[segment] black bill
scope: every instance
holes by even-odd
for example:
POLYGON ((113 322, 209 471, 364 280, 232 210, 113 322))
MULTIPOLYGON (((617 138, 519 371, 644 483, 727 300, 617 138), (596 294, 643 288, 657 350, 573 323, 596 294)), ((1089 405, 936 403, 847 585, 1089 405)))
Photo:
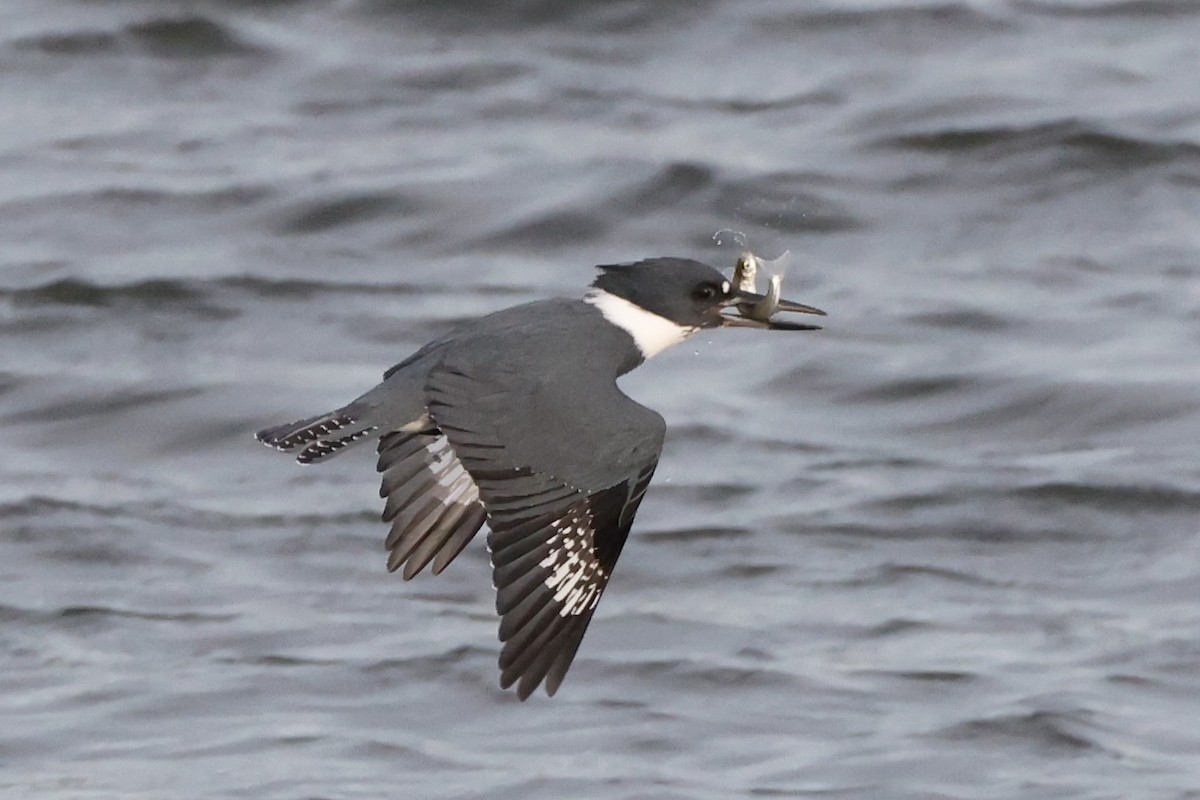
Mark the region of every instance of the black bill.
MULTIPOLYGON (((777 320, 769 318, 763 319, 739 315, 725 314, 723 318, 723 327, 745 327, 776 330, 820 330, 821 326, 777 320)), ((774 305, 771 315, 782 311, 811 314, 825 316, 827 312, 815 307, 784 299, 778 299, 774 305)), ((756 306, 769 298, 765 295, 740 290, 733 290, 725 305, 756 306)))

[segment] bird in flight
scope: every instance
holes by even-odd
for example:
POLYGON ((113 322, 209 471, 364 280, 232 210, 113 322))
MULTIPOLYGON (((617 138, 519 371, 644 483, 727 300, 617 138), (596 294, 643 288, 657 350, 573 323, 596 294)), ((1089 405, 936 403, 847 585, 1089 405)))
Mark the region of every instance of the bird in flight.
MULTIPOLYGON (((599 273, 583 298, 543 300, 508 308, 472 321, 430 343, 385 372, 382 383, 346 405, 323 415, 260 430, 255 438, 308 464, 322 461, 357 443, 376 439, 390 568, 409 580, 428 566, 438 575, 485 525, 500 624, 500 684, 526 699, 541 683, 552 696, 565 678, 621 551, 660 456, 666 425, 661 415, 624 395, 615 381, 654 355, 700 331, 723 326, 778 330, 816 330, 818 326, 724 313, 724 309, 760 306, 767 298, 733 285, 717 269, 693 260, 666 257, 598 267, 599 273)), ((771 310, 824 315, 820 309, 775 297, 771 310)))

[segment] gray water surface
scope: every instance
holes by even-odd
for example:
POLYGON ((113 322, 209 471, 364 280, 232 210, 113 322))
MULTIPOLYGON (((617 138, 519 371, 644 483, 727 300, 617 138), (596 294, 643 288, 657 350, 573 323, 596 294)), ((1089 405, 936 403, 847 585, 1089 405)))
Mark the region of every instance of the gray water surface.
POLYGON ((534 2, 7 0, 0 9, 0 793, 4 798, 546 798, 1200 798, 1200 82, 1200 4, 1189 0, 534 2), (668 418, 668 445, 618 569, 563 690, 523 703, 497 687, 495 625, 486 552, 479 541, 441 576, 405 582, 387 572, 370 448, 306 470, 251 441, 257 427, 330 409, 372 386, 384 369, 462 318, 587 286, 593 264, 675 253, 731 268, 738 248, 713 244, 718 229, 740 230, 768 257, 790 249, 786 294, 830 311, 826 331, 791 336, 727 330, 694 338, 626 378, 624 389, 668 418))

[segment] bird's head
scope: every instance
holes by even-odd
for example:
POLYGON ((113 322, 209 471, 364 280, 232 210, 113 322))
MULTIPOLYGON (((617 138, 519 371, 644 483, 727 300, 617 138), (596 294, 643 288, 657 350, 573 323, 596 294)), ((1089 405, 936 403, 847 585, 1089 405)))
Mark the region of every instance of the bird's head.
MULTIPOLYGON (((750 327, 774 330, 816 330, 819 326, 772 319, 758 319, 723 313, 730 306, 756 304, 767 298, 763 295, 737 289, 721 272, 710 266, 690 259, 662 257, 632 263, 601 266, 587 300, 599 308, 610 321, 628 330, 647 357, 699 330, 720 327, 750 327)), ((780 299, 774 308, 779 311, 825 315, 820 309, 793 301, 780 299)))

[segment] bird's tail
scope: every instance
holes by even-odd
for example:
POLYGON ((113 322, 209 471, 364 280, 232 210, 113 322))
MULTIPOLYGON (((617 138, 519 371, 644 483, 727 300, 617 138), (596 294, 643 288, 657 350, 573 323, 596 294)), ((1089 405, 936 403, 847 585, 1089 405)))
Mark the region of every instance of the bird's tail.
POLYGON ((331 457, 376 430, 378 426, 357 419, 350 405, 322 415, 261 430, 254 435, 256 439, 266 445, 285 452, 299 451, 295 459, 302 464, 308 464, 331 457))

